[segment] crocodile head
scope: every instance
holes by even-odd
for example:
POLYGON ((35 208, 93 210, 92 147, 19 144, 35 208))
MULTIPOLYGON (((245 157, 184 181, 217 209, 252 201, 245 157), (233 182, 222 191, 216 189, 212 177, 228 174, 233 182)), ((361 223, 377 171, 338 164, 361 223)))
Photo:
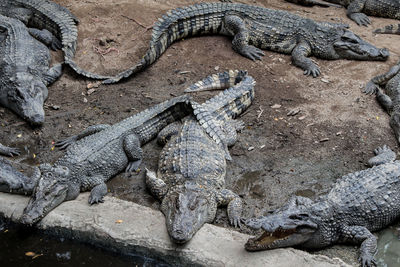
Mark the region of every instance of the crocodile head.
POLYGON ((43 124, 44 120, 44 111, 43 106, 44 102, 47 98, 48 94, 48 90, 45 84, 37 78, 30 74, 26 72, 17 72, 12 80, 14 80, 9 84, 13 88, 8 90, 7 96, 1 97, 0 102, 3 102, 4 106, 8 107, 21 117, 26 120, 33 125, 39 125, 43 124))
POLYGON ((333 44, 333 50, 330 54, 334 55, 333 58, 339 58, 357 60, 372 60, 385 61, 389 56, 389 51, 386 49, 380 49, 369 43, 360 38, 360 37, 349 30, 342 28, 336 30, 337 32, 335 40, 333 44))
POLYGON ((250 238, 245 245, 246 250, 251 251, 266 250, 285 247, 300 245, 310 240, 318 228, 318 224, 313 219, 312 215, 303 204, 292 203, 291 205, 287 205, 277 210, 269 215, 250 219, 246 221, 246 225, 251 228, 263 231, 259 235, 254 238, 250 238))
POLYGON ((52 210, 63 202, 68 199, 69 184, 67 182, 67 177, 70 171, 65 167, 53 167, 48 164, 42 164, 40 167, 42 174, 25 209, 21 218, 22 223, 31 225, 38 222, 52 210))
POLYGON ((217 207, 215 197, 211 197, 206 191, 199 188, 185 188, 182 186, 174 190, 170 190, 164 198, 161 205, 161 209, 165 216, 168 233, 173 241, 180 244, 188 242, 194 235, 205 223, 210 222, 215 218, 217 207))

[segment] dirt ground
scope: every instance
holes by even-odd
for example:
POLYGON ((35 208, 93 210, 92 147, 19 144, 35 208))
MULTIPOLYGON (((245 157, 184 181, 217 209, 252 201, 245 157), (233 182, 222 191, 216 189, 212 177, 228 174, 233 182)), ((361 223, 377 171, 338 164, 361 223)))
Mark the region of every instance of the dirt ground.
MULTIPOLYGON (((309 8, 287 3, 282 0, 262 1, 239 1, 270 8, 282 9, 313 19, 349 23, 351 30, 376 46, 389 48, 391 55, 387 62, 368 62, 343 60, 331 61, 315 59, 323 74, 317 78, 304 76, 301 70, 291 64, 290 56, 267 51, 262 61, 253 62, 233 52, 230 38, 219 36, 195 37, 173 44, 158 61, 145 71, 119 84, 98 87, 88 92, 87 85, 92 82, 77 76, 66 67, 63 76, 49 88, 49 97, 46 103, 46 122, 44 127, 33 129, 7 109, 0 109, 1 130, 0 139, 3 144, 20 147, 25 152, 16 160, 32 164, 53 162, 64 153, 52 148, 54 141, 79 133, 88 126, 103 123, 113 124, 146 108, 179 94, 192 83, 210 74, 228 69, 246 69, 257 81, 255 102, 242 117, 246 125, 232 151, 233 161, 228 164, 227 187, 240 194, 245 203, 244 217, 258 216, 283 204, 294 194, 314 198, 327 192, 335 180, 344 174, 365 168, 374 148, 386 144, 398 151, 397 144, 388 122, 388 116, 378 104, 373 96, 366 96, 360 92, 369 79, 388 70, 398 59, 400 52, 399 35, 374 35, 371 30, 390 23, 397 23, 393 20, 371 17, 372 25, 368 27, 360 27, 345 17, 345 9, 313 7, 309 8), (301 109, 296 116, 287 116, 288 110, 301 109)), ((163 0, 103 0, 99 1, 57 0, 59 4, 66 6, 80 19, 78 48, 75 59, 78 64, 85 69, 102 74, 114 74, 136 63, 146 51, 152 30, 145 30, 168 9, 203 1, 163 0), (109 47, 108 54, 101 55, 109 47)), ((160 204, 146 191, 143 171, 136 175, 120 174, 108 183, 111 195, 155 208, 160 204)), ((338 257, 355 264, 358 252, 356 247, 344 246, 336 246, 316 252, 338 257)), ((144 146, 145 156, 143 167, 156 169, 158 157, 161 148, 154 142, 144 146)), ((221 209, 214 223, 228 227, 225 210, 221 209)), ((202 100, 216 93, 200 93, 196 98, 202 100)), ((54 61, 61 61, 61 53, 54 54, 54 61)))

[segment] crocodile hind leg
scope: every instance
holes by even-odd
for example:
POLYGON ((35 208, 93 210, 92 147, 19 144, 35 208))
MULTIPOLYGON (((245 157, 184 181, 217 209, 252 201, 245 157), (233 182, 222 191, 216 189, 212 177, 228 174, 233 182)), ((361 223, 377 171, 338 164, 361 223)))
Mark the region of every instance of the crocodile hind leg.
POLYGON ((341 235, 340 241, 345 243, 349 242, 357 244, 361 243, 359 260, 361 263, 361 265, 367 267, 376 266, 376 263, 374 259, 374 254, 376 253, 377 245, 377 241, 375 236, 366 228, 362 226, 345 226, 340 229, 340 237, 341 235))
POLYGON ((305 42, 300 42, 292 51, 291 56, 292 54, 292 60, 293 64, 299 67, 304 70, 304 75, 312 75, 314 78, 320 75, 320 70, 316 64, 309 58, 307 57, 311 55, 311 48, 309 44, 305 42))
POLYGON ((366 1, 367 0, 355 0, 351 2, 347 8, 347 15, 350 19, 354 21, 360 26, 368 26, 371 22, 367 15, 361 12, 364 8, 366 1))
POLYGON ((261 60, 261 57, 265 55, 263 51, 255 46, 249 45, 249 32, 246 27, 243 19, 238 16, 234 15, 227 15, 224 17, 225 27, 229 32, 233 33, 234 37, 232 42, 232 46, 235 51, 244 56, 252 60, 261 60))
POLYGON ((59 40, 50 32, 46 29, 38 30, 40 29, 32 28, 28 28, 30 35, 47 46, 53 50, 58 50, 62 48, 62 44, 60 40, 59 40))
POLYGON ((5 146, 0 143, 0 154, 6 156, 16 156, 20 155, 20 150, 17 148, 13 148, 5 146))
POLYGON ((96 133, 106 129, 110 127, 110 125, 106 124, 98 124, 100 125, 95 125, 91 126, 86 129, 81 133, 77 135, 72 136, 63 140, 59 141, 55 143, 55 146, 60 148, 61 150, 66 148, 70 145, 79 140, 85 137, 96 133))
POLYGON ((228 217, 231 225, 235 227, 240 227, 241 225, 240 220, 241 222, 242 205, 242 201, 240 197, 238 195, 231 191, 227 189, 223 189, 217 194, 216 198, 218 206, 228 205, 227 208, 228 217))
POLYGON ((372 157, 368 162, 368 163, 370 166, 374 166, 387 163, 392 162, 396 159, 396 154, 390 148, 385 145, 383 146, 378 148, 374 150, 374 152, 376 156, 372 157))
POLYGON ((168 187, 164 181, 158 178, 154 172, 147 169, 146 170, 146 185, 149 190, 154 197, 161 201, 164 197, 168 191, 168 187))
POLYGON ((123 141, 123 147, 129 161, 128 166, 127 166, 125 171, 129 173, 129 172, 133 172, 138 170, 143 158, 143 152, 140 146, 140 141, 136 134, 131 134, 127 136, 126 136, 123 141))
POLYGON ((228 146, 232 146, 236 143, 237 139, 237 132, 243 129, 244 127, 244 122, 240 120, 229 120, 225 122, 223 127, 222 128, 225 134, 225 142, 228 146))

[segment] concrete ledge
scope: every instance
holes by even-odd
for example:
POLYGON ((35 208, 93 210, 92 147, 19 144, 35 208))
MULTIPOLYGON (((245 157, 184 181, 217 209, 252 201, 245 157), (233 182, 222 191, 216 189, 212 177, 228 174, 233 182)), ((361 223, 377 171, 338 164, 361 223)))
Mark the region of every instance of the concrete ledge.
MULTIPOLYGON (((127 254, 131 251, 150 255, 172 264, 206 266, 272 266, 276 267, 303 266, 350 266, 337 258, 332 259, 322 255, 312 255, 306 252, 290 248, 252 253, 245 251, 243 245, 250 236, 227 229, 207 224, 201 229, 189 243, 182 246, 178 246, 171 242, 167 233, 163 214, 158 211, 126 201, 110 197, 105 197, 105 202, 99 205, 89 206, 87 202, 89 193, 83 193, 75 200, 64 203, 50 213, 36 226, 40 229, 78 240, 82 242, 86 242, 112 250, 127 254)), ((0 213, 14 221, 18 220, 28 201, 27 197, 15 195, 0 193, 0 213)))

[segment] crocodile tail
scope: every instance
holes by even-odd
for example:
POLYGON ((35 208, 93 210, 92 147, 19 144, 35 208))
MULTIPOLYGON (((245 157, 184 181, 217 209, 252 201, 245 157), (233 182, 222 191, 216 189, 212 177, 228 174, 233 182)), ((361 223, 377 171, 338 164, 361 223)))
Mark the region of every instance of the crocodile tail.
POLYGON ((373 31, 374 33, 385 34, 400 34, 400 24, 391 24, 389 25, 384 26, 386 27, 376 29, 373 31))
POLYGON ((149 48, 139 63, 132 67, 103 82, 105 84, 117 83, 122 79, 126 78, 142 70, 156 61, 166 50, 172 43, 183 38, 193 36, 204 34, 216 34, 222 31, 222 22, 223 16, 218 16, 217 13, 222 13, 229 9, 230 9, 239 4, 225 3, 200 3, 193 5, 179 8, 169 11, 156 22, 153 27, 152 37, 149 46, 149 48))
POLYGON ((225 89, 235 85, 241 81, 247 75, 247 71, 237 70, 231 70, 211 75, 193 84, 183 91, 186 92, 195 92, 211 90, 220 89, 225 89))
POLYGON ((65 59, 64 63, 71 67, 76 73, 80 75, 91 79, 104 80, 111 78, 111 76, 107 76, 101 75, 87 71, 84 70, 77 65, 73 60, 66 58, 65 59))

